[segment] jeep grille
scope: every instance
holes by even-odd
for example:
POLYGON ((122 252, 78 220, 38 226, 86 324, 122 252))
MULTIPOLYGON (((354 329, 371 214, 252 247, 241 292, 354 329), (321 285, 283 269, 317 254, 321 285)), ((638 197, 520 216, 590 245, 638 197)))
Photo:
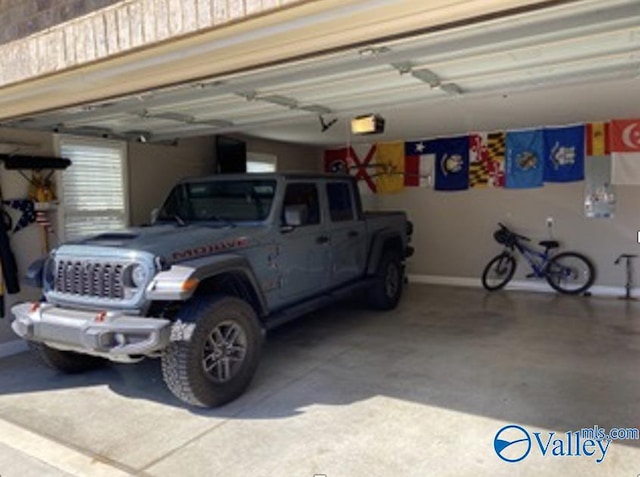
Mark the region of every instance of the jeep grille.
POLYGON ((125 298, 124 291, 123 274, 126 264, 122 263, 67 260, 61 260, 57 262, 55 278, 55 292, 79 296, 121 300, 125 298))

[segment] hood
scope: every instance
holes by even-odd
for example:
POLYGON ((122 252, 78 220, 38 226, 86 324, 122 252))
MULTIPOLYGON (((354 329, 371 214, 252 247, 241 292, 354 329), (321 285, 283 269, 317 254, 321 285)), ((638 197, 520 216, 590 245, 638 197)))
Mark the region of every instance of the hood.
POLYGON ((264 227, 245 227, 241 226, 231 227, 210 227, 194 225, 181 226, 174 224, 132 228, 105 233, 72 243, 75 247, 80 246, 112 247, 113 248, 147 252, 163 258, 169 263, 178 262, 212 254, 251 246, 257 238, 265 233, 264 227))

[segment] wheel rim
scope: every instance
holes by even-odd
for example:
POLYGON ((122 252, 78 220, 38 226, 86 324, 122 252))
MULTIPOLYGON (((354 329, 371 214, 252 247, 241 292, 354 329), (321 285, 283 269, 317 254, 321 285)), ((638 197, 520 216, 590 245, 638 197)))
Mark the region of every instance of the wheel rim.
POLYGON ((207 376, 213 381, 217 383, 223 383, 227 382, 237 375, 245 359, 247 350, 247 339, 246 334, 240 325, 234 321, 228 320, 217 325, 208 336, 205 342, 202 355, 202 366, 207 376))
POLYGON ((513 263, 510 257, 502 256, 495 260, 491 267, 487 271, 485 278, 487 285, 492 288, 498 287, 504 284, 509 277, 513 267, 513 263))
POLYGON ((582 260, 577 257, 562 257, 553 263, 548 273, 552 281, 559 287, 565 290, 571 291, 580 289, 588 283, 590 276, 590 272, 589 268, 582 260))
POLYGON ((394 297, 397 293, 400 286, 400 272, 398 267, 395 263, 391 263, 388 265, 387 272, 385 278, 385 291, 388 297, 394 297))

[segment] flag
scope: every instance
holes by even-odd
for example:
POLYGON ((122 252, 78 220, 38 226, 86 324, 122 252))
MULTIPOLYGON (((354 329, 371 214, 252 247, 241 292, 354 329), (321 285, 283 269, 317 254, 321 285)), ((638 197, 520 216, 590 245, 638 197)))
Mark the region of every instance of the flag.
POLYGON ((628 119, 624 120, 613 120, 610 127, 611 141, 612 165, 612 183, 623 185, 635 185, 640 184, 640 119, 628 119))
POLYGON ((557 128, 548 128, 544 130, 544 181, 549 182, 569 182, 580 181, 584 179, 585 127, 581 125, 557 128))
POLYGON ((12 231, 14 234, 36 221, 36 215, 33 201, 29 199, 17 199, 13 200, 7 200, 2 203, 22 213, 12 231))
POLYGON ((504 187, 504 168, 505 136, 503 132, 494 132, 492 133, 474 133, 469 136, 469 147, 470 151, 469 168, 469 186, 472 188, 487 187, 504 187))
POLYGON ((434 173, 435 155, 426 153, 426 141, 405 142, 405 174, 404 185, 407 186, 433 187, 434 179, 434 173))
POLYGON ((401 191, 404 187, 405 160, 404 149, 404 142, 400 141, 394 142, 385 142, 376 144, 376 159, 375 176, 376 188, 378 193, 391 193, 401 191))
POLYGON ((53 227, 45 211, 36 211, 35 216, 35 221, 48 233, 53 233, 53 227))
POLYGON ((324 151, 324 157, 325 171, 332 173, 348 173, 355 177, 358 181, 360 191, 364 193, 376 191, 376 185, 372 175, 375 175, 375 159, 376 149, 375 145, 365 144, 360 144, 342 148, 327 150, 324 151))
POLYGON ((324 170, 328 173, 348 173, 348 168, 349 148, 343 148, 328 150, 324 150, 324 170))
POLYGON ((444 138, 432 140, 426 142, 426 151, 435 155, 435 174, 434 189, 442 191, 449 191, 464 190, 468 189, 469 183, 469 136, 462 136, 458 137, 444 138))
POLYGON ((608 122, 596 122, 586 124, 586 156, 606 156, 610 154, 610 128, 608 122))
POLYGON ((541 187, 543 183, 543 168, 544 140, 542 130, 524 130, 520 131, 511 131, 506 133, 506 176, 505 187, 510 188, 528 188, 541 187))

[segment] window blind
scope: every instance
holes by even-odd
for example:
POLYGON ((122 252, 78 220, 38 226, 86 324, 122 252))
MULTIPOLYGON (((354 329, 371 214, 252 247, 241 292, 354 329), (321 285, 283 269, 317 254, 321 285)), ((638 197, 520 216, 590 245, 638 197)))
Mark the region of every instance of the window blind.
POLYGON ((66 240, 72 240, 84 236, 125 227, 127 223, 127 216, 125 180, 126 150, 124 143, 109 141, 61 138, 60 143, 61 156, 71 159, 73 165, 62 173, 62 194, 64 236, 66 240))

